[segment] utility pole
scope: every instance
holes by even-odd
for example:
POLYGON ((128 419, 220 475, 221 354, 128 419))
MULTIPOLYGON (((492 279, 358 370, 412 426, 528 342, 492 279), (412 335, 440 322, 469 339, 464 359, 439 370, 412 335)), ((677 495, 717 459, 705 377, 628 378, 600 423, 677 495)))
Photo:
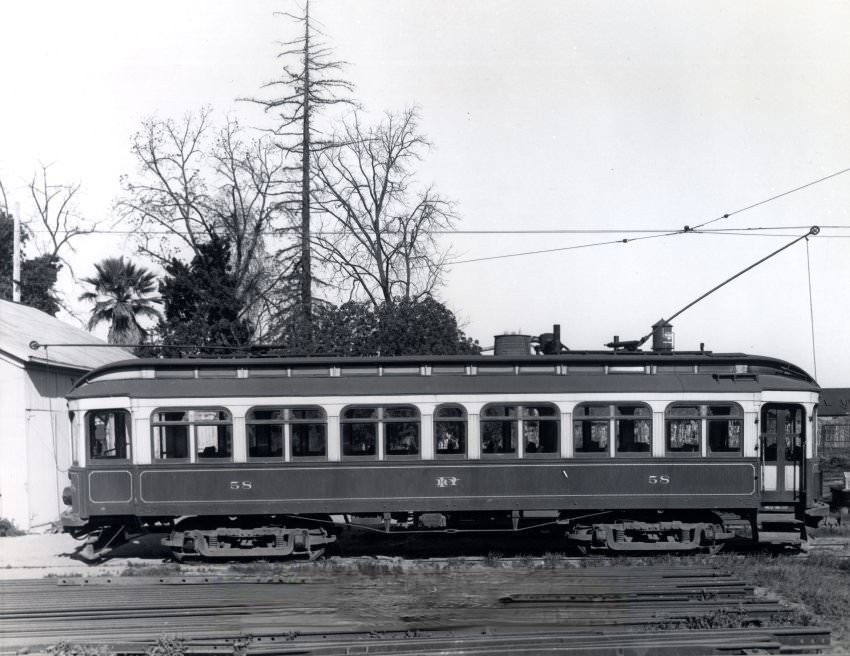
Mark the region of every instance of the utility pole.
POLYGON ((21 300, 21 261, 20 257, 21 237, 20 214, 20 204, 16 203, 13 219, 13 268, 12 291, 12 301, 19 304, 21 300))

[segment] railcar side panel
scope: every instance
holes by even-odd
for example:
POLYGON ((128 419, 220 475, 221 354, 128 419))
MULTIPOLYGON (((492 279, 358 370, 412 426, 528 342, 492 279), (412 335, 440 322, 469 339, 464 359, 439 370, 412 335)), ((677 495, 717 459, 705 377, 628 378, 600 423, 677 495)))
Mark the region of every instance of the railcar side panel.
POLYGON ((758 506, 757 461, 684 462, 664 459, 642 462, 586 462, 564 461, 540 463, 438 462, 346 464, 328 463, 293 466, 130 467, 125 470, 89 471, 87 481, 88 513, 155 515, 267 513, 357 513, 410 511, 561 510, 608 508, 630 509, 735 508, 754 508, 758 506))

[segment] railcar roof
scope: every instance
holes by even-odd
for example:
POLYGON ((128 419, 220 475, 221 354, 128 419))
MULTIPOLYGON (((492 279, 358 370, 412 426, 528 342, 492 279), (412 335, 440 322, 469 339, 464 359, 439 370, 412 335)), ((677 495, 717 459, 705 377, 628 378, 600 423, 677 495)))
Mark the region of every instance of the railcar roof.
POLYGON ((127 396, 152 398, 280 395, 285 396, 341 395, 602 392, 755 392, 763 390, 818 390, 817 382, 802 369, 781 359, 739 353, 685 352, 663 353, 648 352, 574 351, 557 355, 486 356, 482 355, 449 356, 252 358, 138 359, 110 364, 92 371, 77 382, 68 397, 127 396))

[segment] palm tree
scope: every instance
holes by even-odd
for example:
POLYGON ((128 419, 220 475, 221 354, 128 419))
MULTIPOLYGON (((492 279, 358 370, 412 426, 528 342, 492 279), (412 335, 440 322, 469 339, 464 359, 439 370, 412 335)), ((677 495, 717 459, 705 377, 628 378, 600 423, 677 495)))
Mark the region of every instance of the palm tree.
POLYGON ((153 306, 160 302, 159 298, 151 296, 156 292, 156 276, 145 268, 137 266, 131 261, 121 258, 107 258, 94 265, 98 275, 81 280, 95 288, 81 295, 79 299, 93 302, 94 306, 88 325, 89 331, 105 320, 110 323, 108 343, 121 345, 142 344, 148 333, 139 323, 138 319, 144 316, 162 321, 162 314, 153 306))

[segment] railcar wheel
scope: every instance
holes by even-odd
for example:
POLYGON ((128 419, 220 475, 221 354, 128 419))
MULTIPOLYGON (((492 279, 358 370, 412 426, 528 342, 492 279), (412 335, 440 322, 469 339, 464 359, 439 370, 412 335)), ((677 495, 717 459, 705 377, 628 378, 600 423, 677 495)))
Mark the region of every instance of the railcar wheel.
POLYGON ((163 546, 170 547, 176 560, 181 561, 187 558, 218 561, 224 559, 279 558, 304 558, 314 560, 323 554, 326 546, 336 540, 336 536, 328 534, 324 528, 290 528, 272 525, 247 527, 229 526, 209 526, 199 521, 177 527, 170 535, 162 540, 163 546))

